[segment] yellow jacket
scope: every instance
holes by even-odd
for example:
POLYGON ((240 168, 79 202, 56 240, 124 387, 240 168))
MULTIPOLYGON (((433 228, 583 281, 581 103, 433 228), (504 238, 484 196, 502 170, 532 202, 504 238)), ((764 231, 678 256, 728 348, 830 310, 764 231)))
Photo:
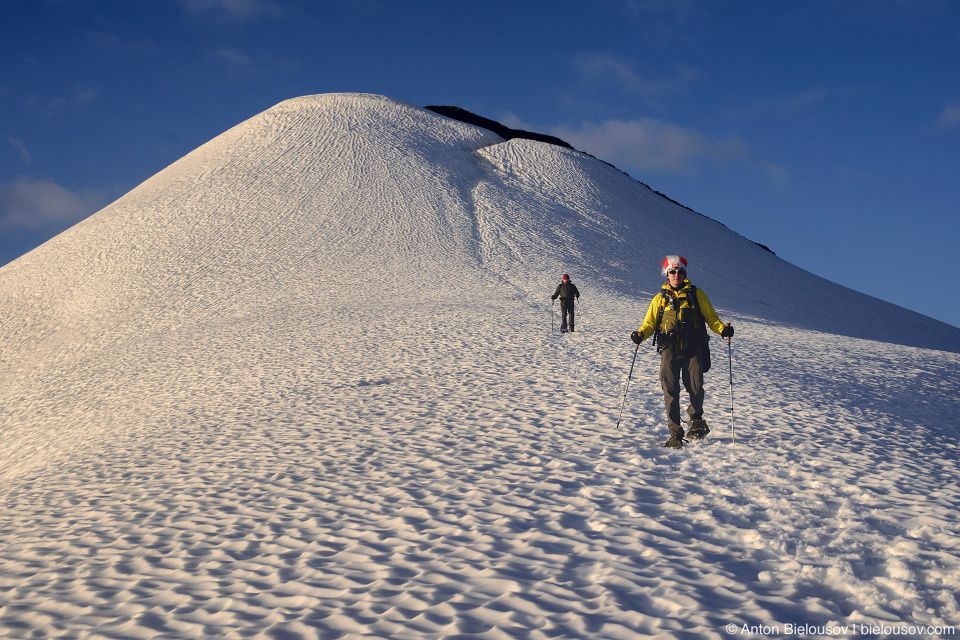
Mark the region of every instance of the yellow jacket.
MULTIPOLYGON (((657 323, 665 300, 669 301, 675 298, 682 318, 684 309, 692 309, 688 296, 692 287, 691 283, 685 279, 681 287, 675 291, 668 283, 664 284, 660 292, 652 300, 642 324, 639 330, 642 340, 649 338, 653 335, 657 327, 657 323)), ((709 328, 719 335, 725 326, 720 319, 705 293, 699 288, 695 288, 697 302, 703 319, 709 328)), ((685 344, 681 343, 680 348, 686 348, 685 344)))

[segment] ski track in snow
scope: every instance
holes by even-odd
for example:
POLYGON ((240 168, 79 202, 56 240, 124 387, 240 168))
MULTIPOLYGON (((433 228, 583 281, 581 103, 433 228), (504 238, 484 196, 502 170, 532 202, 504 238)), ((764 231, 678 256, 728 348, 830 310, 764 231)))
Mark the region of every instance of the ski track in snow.
MULTIPOLYGON (((559 204, 544 195, 568 183, 580 167, 563 153, 542 176, 525 169, 514 153, 557 153, 527 142, 501 143, 466 126, 449 125, 468 151, 457 190, 436 174, 448 159, 428 144, 399 146, 421 154, 367 158, 361 118, 342 137, 298 137, 285 152, 283 134, 295 121, 258 129, 289 163, 280 175, 313 176, 303 187, 287 185, 283 225, 248 201, 275 199, 265 158, 240 159, 244 169, 210 163, 209 174, 258 175, 261 185, 226 175, 224 184, 244 184, 245 219, 234 213, 230 192, 204 201, 210 151, 196 152, 115 205, 120 232, 99 219, 101 246, 135 245, 115 261, 102 256, 95 287, 72 272, 42 290, 89 289, 43 333, 25 327, 14 335, 31 346, 5 377, 0 508, 0 628, 8 638, 730 638, 726 625, 844 624, 955 625, 960 621, 960 473, 957 468, 960 355, 796 329, 726 310, 724 288, 705 288, 724 319, 738 327, 732 347, 736 444, 730 441, 728 346, 714 336, 705 411, 713 430, 707 440, 676 452, 659 446, 667 436, 655 355, 647 343, 640 347, 620 430, 615 425, 633 349, 627 337, 650 301, 646 293, 625 297, 609 274, 624 258, 608 251, 605 268, 574 279, 583 293, 577 334, 551 334, 550 295, 566 260, 598 261, 618 233, 615 213, 595 207, 578 218, 571 213, 597 197, 588 175, 574 181, 559 204), (174 219, 149 226, 161 196, 192 213, 193 229, 174 219), (190 296, 145 297, 143 282, 164 291, 190 289, 190 296), (304 144, 338 152, 318 165, 304 144), (578 232, 551 226, 551 215, 568 215, 578 232), (166 242, 193 248, 172 254, 146 248, 166 242), (338 212, 308 225, 309 211, 338 212), (381 210, 384 201, 402 203, 407 212, 381 210)), ((336 115, 348 120, 353 98, 336 115)))

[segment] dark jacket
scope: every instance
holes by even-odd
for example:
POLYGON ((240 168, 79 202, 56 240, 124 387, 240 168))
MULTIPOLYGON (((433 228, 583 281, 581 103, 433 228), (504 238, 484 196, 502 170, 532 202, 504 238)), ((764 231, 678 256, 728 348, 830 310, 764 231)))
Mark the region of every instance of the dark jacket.
POLYGON ((562 300, 568 300, 574 298, 579 298, 579 292, 576 286, 570 281, 566 281, 559 284, 555 292, 551 297, 553 299, 559 298, 562 300))

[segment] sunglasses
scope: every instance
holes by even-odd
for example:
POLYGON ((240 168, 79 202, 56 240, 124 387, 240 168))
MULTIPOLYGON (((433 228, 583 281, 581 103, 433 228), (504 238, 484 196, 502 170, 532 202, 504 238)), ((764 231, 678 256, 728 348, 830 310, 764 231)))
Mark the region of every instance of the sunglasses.
POLYGON ((685 275, 686 271, 683 269, 673 269, 666 272, 670 275, 675 275, 680 274, 685 275))

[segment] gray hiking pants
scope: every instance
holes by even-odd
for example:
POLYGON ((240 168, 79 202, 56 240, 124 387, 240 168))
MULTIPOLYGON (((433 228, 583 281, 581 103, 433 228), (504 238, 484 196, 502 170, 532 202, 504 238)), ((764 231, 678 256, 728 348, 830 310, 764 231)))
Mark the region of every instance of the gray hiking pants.
POLYGON ((702 418, 704 398, 703 377, 701 366, 701 352, 699 346, 691 356, 679 356, 667 351, 661 352, 660 377, 668 420, 668 426, 671 436, 682 436, 684 432, 680 418, 680 403, 681 383, 688 393, 690 401, 687 412, 691 420, 702 418))
POLYGON ((569 327, 570 332, 575 330, 575 306, 574 299, 567 299, 561 298, 560 301, 561 321, 561 331, 565 330, 569 327))

